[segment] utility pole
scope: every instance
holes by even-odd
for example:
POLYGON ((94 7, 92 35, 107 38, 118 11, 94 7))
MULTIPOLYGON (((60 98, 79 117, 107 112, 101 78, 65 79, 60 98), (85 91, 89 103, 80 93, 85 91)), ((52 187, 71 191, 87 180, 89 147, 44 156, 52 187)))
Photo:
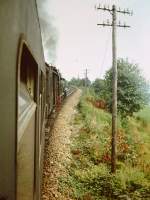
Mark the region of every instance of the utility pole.
POLYGON ((88 76, 88 69, 86 67, 85 72, 85 87, 87 91, 88 82, 87 84, 88 77, 87 74, 88 76))
POLYGON ((116 142, 117 134, 117 48, 116 37, 117 27, 121 27, 128 28, 131 26, 127 26, 124 22, 124 24, 121 24, 120 21, 117 25, 117 13, 127 14, 132 15, 133 13, 133 12, 131 13, 128 9, 126 10, 116 9, 116 7, 114 4, 111 8, 104 6, 101 7, 100 5, 96 8, 99 10, 108 11, 112 16, 112 23, 109 22, 109 20, 106 21, 108 22, 104 22, 96 25, 100 26, 104 26, 103 27, 107 26, 112 27, 112 132, 111 151, 111 172, 114 173, 116 172, 116 167, 117 151, 116 147, 117 141, 116 142))
POLYGON ((89 69, 86 68, 84 71, 84 83, 85 89, 85 93, 87 93, 88 83, 88 75, 89 69))
POLYGON ((113 77, 112 84, 112 141, 111 164, 111 169, 112 173, 115 173, 116 169, 116 152, 117 154, 116 146, 117 128, 117 56, 116 39, 116 22, 117 18, 116 13, 116 8, 114 4, 112 8, 113 9, 113 13, 112 18, 113 16, 112 25, 112 45, 113 65, 113 69, 112 73, 113 77))

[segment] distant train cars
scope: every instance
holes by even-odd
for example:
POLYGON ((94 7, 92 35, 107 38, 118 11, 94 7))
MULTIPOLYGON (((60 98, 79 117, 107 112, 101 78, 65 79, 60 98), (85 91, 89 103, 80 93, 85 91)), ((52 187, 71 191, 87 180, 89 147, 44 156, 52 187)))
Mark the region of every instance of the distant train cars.
POLYGON ((64 80, 59 72, 57 68, 51 65, 49 65, 46 63, 46 94, 47 110, 47 114, 49 115, 54 109, 57 110, 60 106, 63 99, 64 91, 63 81, 61 80, 64 80))
POLYGON ((6 1, 2 0, 0 7, 0 20, 1 24, 0 39, 0 200, 40 200, 41 194, 42 169, 43 161, 45 135, 44 131, 46 120, 51 113, 58 110, 64 97, 64 87, 63 82, 66 82, 62 78, 58 70, 54 67, 45 63, 42 44, 41 35, 36 2, 35 0, 25 0, 27 1, 17 0, 13 1, 9 0, 6 1))

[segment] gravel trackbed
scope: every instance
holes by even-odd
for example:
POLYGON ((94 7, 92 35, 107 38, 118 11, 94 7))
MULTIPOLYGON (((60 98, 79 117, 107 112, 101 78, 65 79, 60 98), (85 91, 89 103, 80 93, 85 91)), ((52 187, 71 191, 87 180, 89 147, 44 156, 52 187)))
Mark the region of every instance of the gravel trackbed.
POLYGON ((58 180, 61 175, 63 175, 64 171, 64 164, 65 162, 66 164, 69 159, 70 153, 70 138, 72 131, 72 127, 71 123, 76 112, 76 105, 78 104, 81 94, 81 92, 82 91, 78 90, 70 96, 66 101, 62 107, 55 121, 55 123, 46 140, 45 150, 45 154, 43 178, 42 200, 70 200, 63 197, 60 192, 59 194, 58 187, 58 180))

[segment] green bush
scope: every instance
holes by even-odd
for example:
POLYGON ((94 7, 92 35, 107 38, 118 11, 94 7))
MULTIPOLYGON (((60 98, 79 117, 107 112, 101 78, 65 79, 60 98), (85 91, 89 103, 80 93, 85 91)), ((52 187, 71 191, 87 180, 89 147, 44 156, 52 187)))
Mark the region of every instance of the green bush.
MULTIPOLYGON (((127 116, 132 116, 134 112, 138 112, 145 104, 146 106, 149 101, 149 95, 150 97, 149 90, 149 85, 146 81, 142 76, 140 71, 138 65, 134 64, 128 62, 128 60, 120 59, 117 61, 118 75, 118 87, 117 91, 118 107, 118 111, 123 118, 127 116)), ((112 75, 113 73, 112 68, 105 74, 103 93, 105 94, 105 99, 107 103, 109 110, 112 111, 112 75)))

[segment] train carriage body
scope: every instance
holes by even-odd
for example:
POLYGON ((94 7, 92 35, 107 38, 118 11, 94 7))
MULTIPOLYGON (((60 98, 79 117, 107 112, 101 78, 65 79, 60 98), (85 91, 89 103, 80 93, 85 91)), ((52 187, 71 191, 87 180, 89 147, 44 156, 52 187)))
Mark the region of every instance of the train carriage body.
POLYGON ((53 104, 56 110, 59 106, 60 102, 60 81, 61 77, 60 79, 60 74, 58 70, 54 67, 52 67, 52 72, 53 76, 52 74, 53 86, 53 104))
POLYGON ((54 97, 53 84, 53 68, 50 64, 49 66, 46 62, 45 66, 46 64, 46 95, 47 111, 47 117, 51 114, 54 108, 54 103, 53 99, 54 101, 53 95, 54 97))
POLYGON ((36 200, 40 199, 40 186, 42 162, 43 157, 44 135, 45 103, 46 98, 45 83, 45 79, 46 75, 41 36, 39 22, 38 18, 36 0, 24 0, 26 1, 18 0, 1 0, 0 5, 0 20, 1 24, 0 39, 0 109, 1 112, 0 117, 0 125, 1 129, 0 138, 0 198, 11 200, 36 200))
POLYGON ((60 109, 59 108, 61 103, 61 87, 62 89, 61 82, 62 84, 61 80, 61 76, 58 70, 59 69, 55 69, 57 68, 51 65, 49 65, 46 63, 46 93, 47 105, 48 115, 50 115, 52 111, 56 111, 60 109))

